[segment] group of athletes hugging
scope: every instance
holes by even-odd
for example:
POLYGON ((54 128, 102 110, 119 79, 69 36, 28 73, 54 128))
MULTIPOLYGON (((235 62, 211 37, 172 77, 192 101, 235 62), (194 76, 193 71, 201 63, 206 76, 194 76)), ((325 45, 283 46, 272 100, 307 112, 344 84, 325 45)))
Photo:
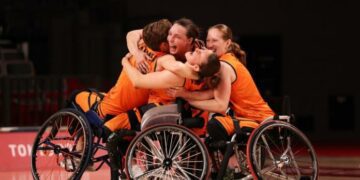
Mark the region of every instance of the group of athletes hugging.
POLYGON ((74 98, 76 103, 85 112, 92 108, 104 122, 101 136, 105 140, 118 130, 125 129, 140 131, 141 116, 148 110, 154 107, 175 102, 176 97, 180 97, 186 100, 194 109, 192 110, 193 116, 201 116, 205 121, 204 126, 200 128, 194 128, 195 133, 201 136, 206 133, 216 141, 227 140, 233 135, 238 128, 248 131, 258 126, 261 121, 275 114, 263 99, 257 88, 251 75, 246 67, 246 55, 237 43, 232 41, 232 32, 230 28, 222 23, 210 27, 207 32, 206 47, 199 38, 199 27, 189 19, 182 18, 172 23, 165 18, 147 25, 142 29, 130 31, 126 36, 129 53, 122 58, 123 69, 116 83, 107 93, 96 93, 88 91, 80 91, 74 98), (233 113, 226 113, 229 107, 233 113), (208 117, 210 112, 212 116, 208 117))

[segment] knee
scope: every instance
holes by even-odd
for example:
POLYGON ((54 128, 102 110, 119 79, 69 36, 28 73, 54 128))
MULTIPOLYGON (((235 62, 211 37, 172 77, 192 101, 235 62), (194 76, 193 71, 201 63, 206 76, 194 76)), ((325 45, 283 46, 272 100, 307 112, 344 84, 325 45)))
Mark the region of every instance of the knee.
POLYGON ((207 128, 208 132, 212 132, 212 129, 219 127, 219 124, 217 120, 213 118, 212 118, 208 121, 207 125, 207 128))
POLYGON ((229 139, 227 132, 223 126, 219 121, 214 118, 213 118, 209 120, 207 124, 207 129, 208 133, 212 139, 216 140, 217 141, 223 140, 225 141, 229 139))

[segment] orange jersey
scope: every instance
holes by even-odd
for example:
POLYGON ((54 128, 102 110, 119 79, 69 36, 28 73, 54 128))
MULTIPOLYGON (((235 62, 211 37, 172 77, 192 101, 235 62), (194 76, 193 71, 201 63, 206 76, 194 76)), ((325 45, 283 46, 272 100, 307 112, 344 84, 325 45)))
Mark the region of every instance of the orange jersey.
MULTIPOLYGON (((132 83, 125 71, 122 71, 116 83, 105 96, 102 101, 99 105, 99 112, 102 117, 109 115, 116 115, 146 104, 148 100, 149 96, 149 90, 147 89, 135 88, 132 83)), ((152 50, 141 44, 139 48, 146 52, 149 57, 152 59, 146 62, 150 65, 150 70, 153 71, 155 67, 155 59, 160 56, 164 55, 166 53, 152 51, 152 50)), ((136 62, 134 57, 131 57, 130 62, 134 67, 136 62)))
MULTIPOLYGON (((167 94, 167 89, 152 89, 154 90, 150 90, 149 101, 149 103, 157 103, 168 104, 174 102, 175 98, 172 97, 167 94)), ((189 91, 204 90, 204 82, 199 82, 198 84, 195 80, 185 79, 184 80, 184 88, 189 91)))
POLYGON ((157 103, 164 105, 172 103, 175 101, 175 98, 168 95, 167 90, 168 89, 151 89, 149 94, 149 98, 148 102, 149 104, 152 103, 159 104, 157 103))
POLYGON ((185 79, 184 88, 189 91, 195 91, 202 90, 206 90, 206 86, 204 82, 200 81, 202 82, 195 81, 197 80, 185 79))
POLYGON ((232 82, 231 89, 230 103, 230 107, 234 110, 236 116, 241 117, 252 119, 260 121, 264 120, 264 119, 274 115, 273 111, 263 99, 257 88, 255 83, 253 80, 251 75, 245 66, 231 53, 226 53, 220 57, 220 60, 230 65, 234 70, 236 74, 236 78, 234 82, 232 82))
MULTIPOLYGON (((175 98, 169 95, 168 96, 167 89, 151 89, 149 94, 149 98, 148 102, 149 104, 151 103, 160 104, 164 105, 172 103, 175 101, 175 98)), ((156 61, 155 64, 154 73, 156 70, 156 61)))
MULTIPOLYGON (((204 111, 193 107, 191 110, 192 112, 192 117, 202 117, 204 120, 204 126, 201 128, 192 128, 193 131, 198 135, 204 135, 206 134, 206 130, 209 114, 209 112, 208 111, 204 111)), ((185 78, 184 88, 189 91, 193 91, 206 90, 207 88, 204 82, 197 82, 196 80, 186 79, 185 78)))

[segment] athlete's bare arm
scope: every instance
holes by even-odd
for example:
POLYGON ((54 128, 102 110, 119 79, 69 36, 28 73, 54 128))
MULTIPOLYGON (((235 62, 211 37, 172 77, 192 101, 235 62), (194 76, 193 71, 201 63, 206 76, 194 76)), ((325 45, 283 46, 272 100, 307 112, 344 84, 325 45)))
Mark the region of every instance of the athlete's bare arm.
POLYGON ((127 45, 129 52, 135 56, 135 54, 141 51, 142 52, 138 47, 138 42, 139 44, 140 39, 142 39, 142 29, 137 29, 139 30, 133 30, 127 33, 126 40, 127 41, 127 45))
POLYGON ((188 66, 185 64, 179 61, 177 61, 173 55, 165 55, 163 56, 158 58, 157 60, 157 64, 162 67, 162 68, 170 71, 178 75, 178 76, 190 79, 198 79, 198 73, 194 71, 188 66))
MULTIPOLYGON (((149 71, 149 67, 145 62, 146 58, 148 58, 145 53, 138 48, 138 44, 139 42, 142 38, 142 29, 137 29, 139 30, 133 30, 129 32, 128 33, 126 37, 127 41, 127 45, 130 53, 134 55, 137 63, 137 67, 140 71, 144 73, 144 72, 148 73, 149 71)), ((170 71, 182 77, 184 77, 190 79, 198 79, 198 74, 188 67, 183 63, 179 61, 175 61, 177 60, 171 55, 167 55, 162 57, 161 57, 156 61, 158 61, 158 65, 160 65, 165 69, 170 71)))
POLYGON ((231 89, 231 85, 232 79, 231 75, 232 71, 231 67, 227 66, 224 66, 222 63, 220 71, 220 76, 221 80, 219 84, 214 90, 214 98, 209 100, 197 101, 189 101, 190 104, 200 109, 211 112, 215 112, 224 114, 226 111, 228 107, 230 99, 231 89))
POLYGON ((214 90, 212 89, 200 91, 189 91, 187 90, 183 87, 173 87, 168 90, 168 94, 172 96, 173 97, 180 97, 188 101, 202 100, 206 100, 213 99, 214 97, 214 90))
POLYGON ((142 73, 146 73, 149 72, 149 66, 146 62, 147 56, 143 51, 138 48, 138 45, 140 41, 142 38, 142 29, 137 29, 139 30, 133 30, 127 33, 126 39, 129 52, 134 55, 136 62, 136 66, 142 73))
POLYGON ((184 78, 180 77, 173 73, 169 71, 165 70, 162 71, 145 74, 141 74, 137 69, 132 66, 131 65, 129 61, 128 61, 131 56, 130 54, 127 54, 122 60, 123 69, 125 70, 134 86, 135 87, 139 88, 154 89, 163 89, 172 87, 177 86, 182 86, 184 82, 184 78))

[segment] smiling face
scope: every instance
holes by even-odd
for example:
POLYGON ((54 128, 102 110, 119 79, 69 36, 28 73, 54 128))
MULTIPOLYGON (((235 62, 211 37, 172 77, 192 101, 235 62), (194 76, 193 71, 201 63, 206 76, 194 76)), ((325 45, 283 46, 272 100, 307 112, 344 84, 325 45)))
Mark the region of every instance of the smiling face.
POLYGON ((206 44, 207 48, 212 50, 219 56, 220 56, 226 53, 231 43, 231 39, 229 39, 225 40, 223 37, 223 32, 216 28, 210 28, 208 31, 206 42, 206 44))
POLYGON ((187 61, 186 60, 186 64, 190 66, 194 71, 199 71, 201 65, 203 64, 207 64, 208 58, 213 52, 212 50, 204 49, 198 49, 198 48, 194 50, 196 51, 190 52, 186 52, 185 56, 187 61))
POLYGON ((170 28, 169 33, 167 39, 169 43, 169 50, 170 54, 177 56, 184 56, 185 53, 191 50, 192 46, 192 38, 188 38, 187 36, 187 32, 186 28, 178 24, 175 24, 170 28))

